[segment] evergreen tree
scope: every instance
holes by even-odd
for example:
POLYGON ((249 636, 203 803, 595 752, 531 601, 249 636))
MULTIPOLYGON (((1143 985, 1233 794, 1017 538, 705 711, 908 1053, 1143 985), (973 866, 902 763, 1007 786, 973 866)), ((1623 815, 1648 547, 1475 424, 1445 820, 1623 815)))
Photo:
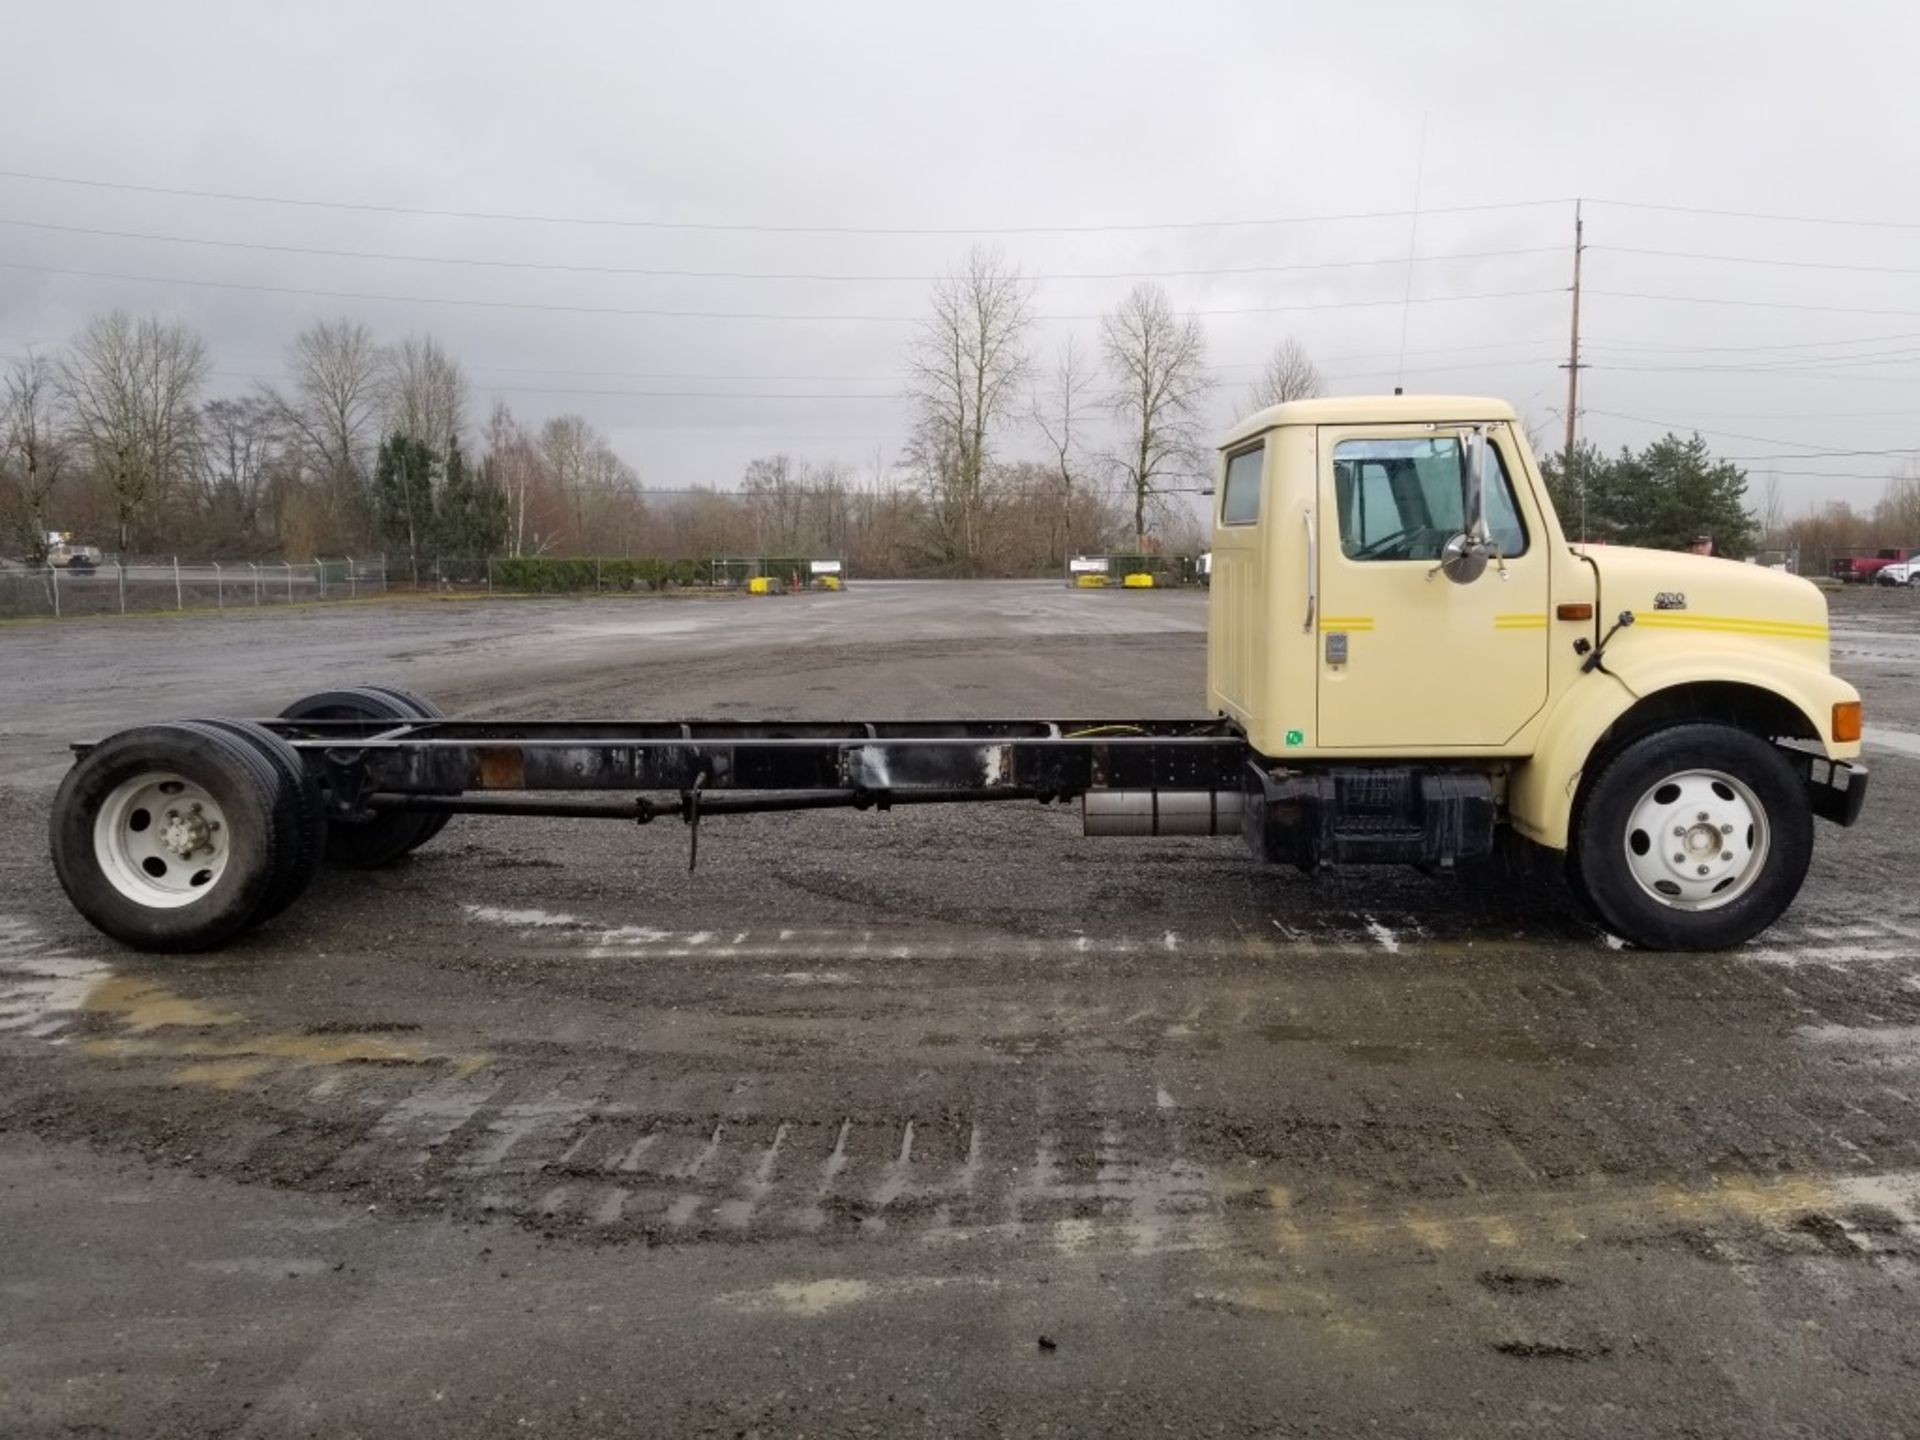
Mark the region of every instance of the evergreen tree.
POLYGON ((1717 554, 1741 559, 1752 552, 1756 543, 1756 523, 1745 507, 1746 473, 1730 461, 1714 461, 1700 435, 1686 439, 1670 434, 1637 452, 1624 448, 1611 460, 1590 445, 1577 446, 1570 468, 1561 455, 1550 456, 1542 463, 1544 478, 1569 538, 1577 540, 1584 537, 1609 543, 1681 551, 1700 535, 1712 536, 1717 554))
POLYGON ((456 438, 450 442, 444 476, 436 502, 436 535, 441 554, 475 559, 495 554, 504 544, 510 515, 506 496, 485 471, 468 468, 456 438))
POLYGON ((1713 460, 1703 439, 1697 434, 1685 441, 1671 434, 1655 442, 1637 457, 1641 493, 1647 507, 1640 527, 1641 545, 1680 550, 1701 534, 1712 536, 1717 554, 1743 559, 1755 549, 1756 524, 1745 508, 1746 473, 1731 462, 1713 460))
POLYGON ((1596 490, 1603 489, 1610 463, 1594 445, 1584 441, 1575 446, 1570 467, 1564 452, 1555 452, 1542 458, 1541 465, 1544 480, 1566 536, 1575 543, 1590 539, 1614 542, 1616 538, 1605 529, 1609 514, 1595 512, 1594 502, 1596 490))
POLYGON ((379 448, 374 480, 374 505, 377 528, 390 550, 404 551, 410 570, 417 576, 418 562, 428 542, 434 537, 433 450, 425 441, 397 433, 384 440, 379 448))

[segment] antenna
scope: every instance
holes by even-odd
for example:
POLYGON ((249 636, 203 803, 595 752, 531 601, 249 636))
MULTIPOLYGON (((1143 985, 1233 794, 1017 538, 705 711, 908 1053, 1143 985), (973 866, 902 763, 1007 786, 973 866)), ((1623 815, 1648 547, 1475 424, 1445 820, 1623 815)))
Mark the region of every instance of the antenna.
POLYGON ((1424 157, 1426 145, 1429 112, 1423 112, 1417 153, 1416 174, 1405 282, 1399 352, 1396 370, 1396 394, 1404 380, 1404 368, 1414 271, 1414 265, 1424 177, 1424 157))

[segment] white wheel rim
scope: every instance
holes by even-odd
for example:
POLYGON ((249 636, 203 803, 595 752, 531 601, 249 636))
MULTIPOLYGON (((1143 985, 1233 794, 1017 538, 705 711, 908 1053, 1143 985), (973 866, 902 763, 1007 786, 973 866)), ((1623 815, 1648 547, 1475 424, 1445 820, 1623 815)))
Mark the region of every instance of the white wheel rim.
POLYGON ((174 773, 147 772, 123 782, 110 794, 95 818, 94 850, 103 873, 118 893, 138 904, 154 909, 177 909, 198 902, 217 887, 230 854, 230 827, 222 809, 206 789, 174 773))
POLYGON ((1646 894, 1669 908, 1693 911, 1710 910, 1731 903, 1751 889, 1765 866, 1770 840, 1766 811, 1746 783, 1721 771, 1693 770, 1673 774, 1648 789, 1630 812, 1623 843, 1629 871, 1646 894))

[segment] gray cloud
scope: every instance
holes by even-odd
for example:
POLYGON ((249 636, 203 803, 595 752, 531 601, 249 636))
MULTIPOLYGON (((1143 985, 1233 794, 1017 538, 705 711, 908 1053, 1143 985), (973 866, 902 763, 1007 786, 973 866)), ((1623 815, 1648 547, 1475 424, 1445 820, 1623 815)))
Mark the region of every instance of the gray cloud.
MULTIPOLYGON (((347 313, 389 337, 430 330, 471 366, 481 402, 498 393, 528 419, 579 409, 606 430, 650 485, 731 484, 748 457, 778 449, 860 463, 897 453, 905 428, 900 361, 925 280, 983 238, 1036 276, 1185 271, 1162 280, 1179 304, 1205 312, 1223 428, 1272 342, 1297 333, 1341 390, 1434 389, 1505 394, 1557 445, 1563 405, 1571 204, 1588 203, 1586 434, 1607 446, 1652 438, 1656 421, 1703 428, 1716 448, 1784 478, 1789 506, 1831 496, 1873 500, 1896 455, 1819 456, 1913 444, 1920 415, 1920 204, 1911 179, 1920 130, 1907 73, 1920 21, 1897 5, 1471 5, 271 6, 15 6, 0 64, 0 170, 172 188, 357 202, 397 211, 274 205, 0 178, 0 221, 0 241, 0 262, 0 280, 0 353, 64 340, 90 312, 116 305, 179 317, 207 336, 223 389, 277 376, 284 343, 311 319, 347 313), (749 226, 952 231, 878 234, 638 227, 456 218, 433 210, 749 226), (1174 222, 1407 212, 1419 185, 1424 214, 1295 224, 1142 229, 1174 222), (751 279, 449 264, 432 260, 868 278, 751 279), (1906 222, 1907 227, 1806 224, 1630 206, 1622 203, 1906 222), (222 247, 71 233, 75 228, 218 240, 222 247), (304 249, 428 257, 430 262, 295 253, 304 249), (714 318, 716 312, 868 318, 714 318)), ((1120 299, 1129 278, 1036 280, 1042 352, 1120 299)))

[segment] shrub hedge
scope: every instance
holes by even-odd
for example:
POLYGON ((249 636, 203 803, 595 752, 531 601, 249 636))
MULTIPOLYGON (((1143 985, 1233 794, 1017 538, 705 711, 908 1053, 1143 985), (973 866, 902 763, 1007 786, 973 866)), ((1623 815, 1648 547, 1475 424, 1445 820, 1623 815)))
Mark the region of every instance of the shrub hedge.
POLYGON ((494 560, 490 568, 494 588, 535 593, 573 593, 598 590, 611 591, 661 590, 673 586, 712 584, 711 562, 692 560, 594 559, 526 557, 494 560))

